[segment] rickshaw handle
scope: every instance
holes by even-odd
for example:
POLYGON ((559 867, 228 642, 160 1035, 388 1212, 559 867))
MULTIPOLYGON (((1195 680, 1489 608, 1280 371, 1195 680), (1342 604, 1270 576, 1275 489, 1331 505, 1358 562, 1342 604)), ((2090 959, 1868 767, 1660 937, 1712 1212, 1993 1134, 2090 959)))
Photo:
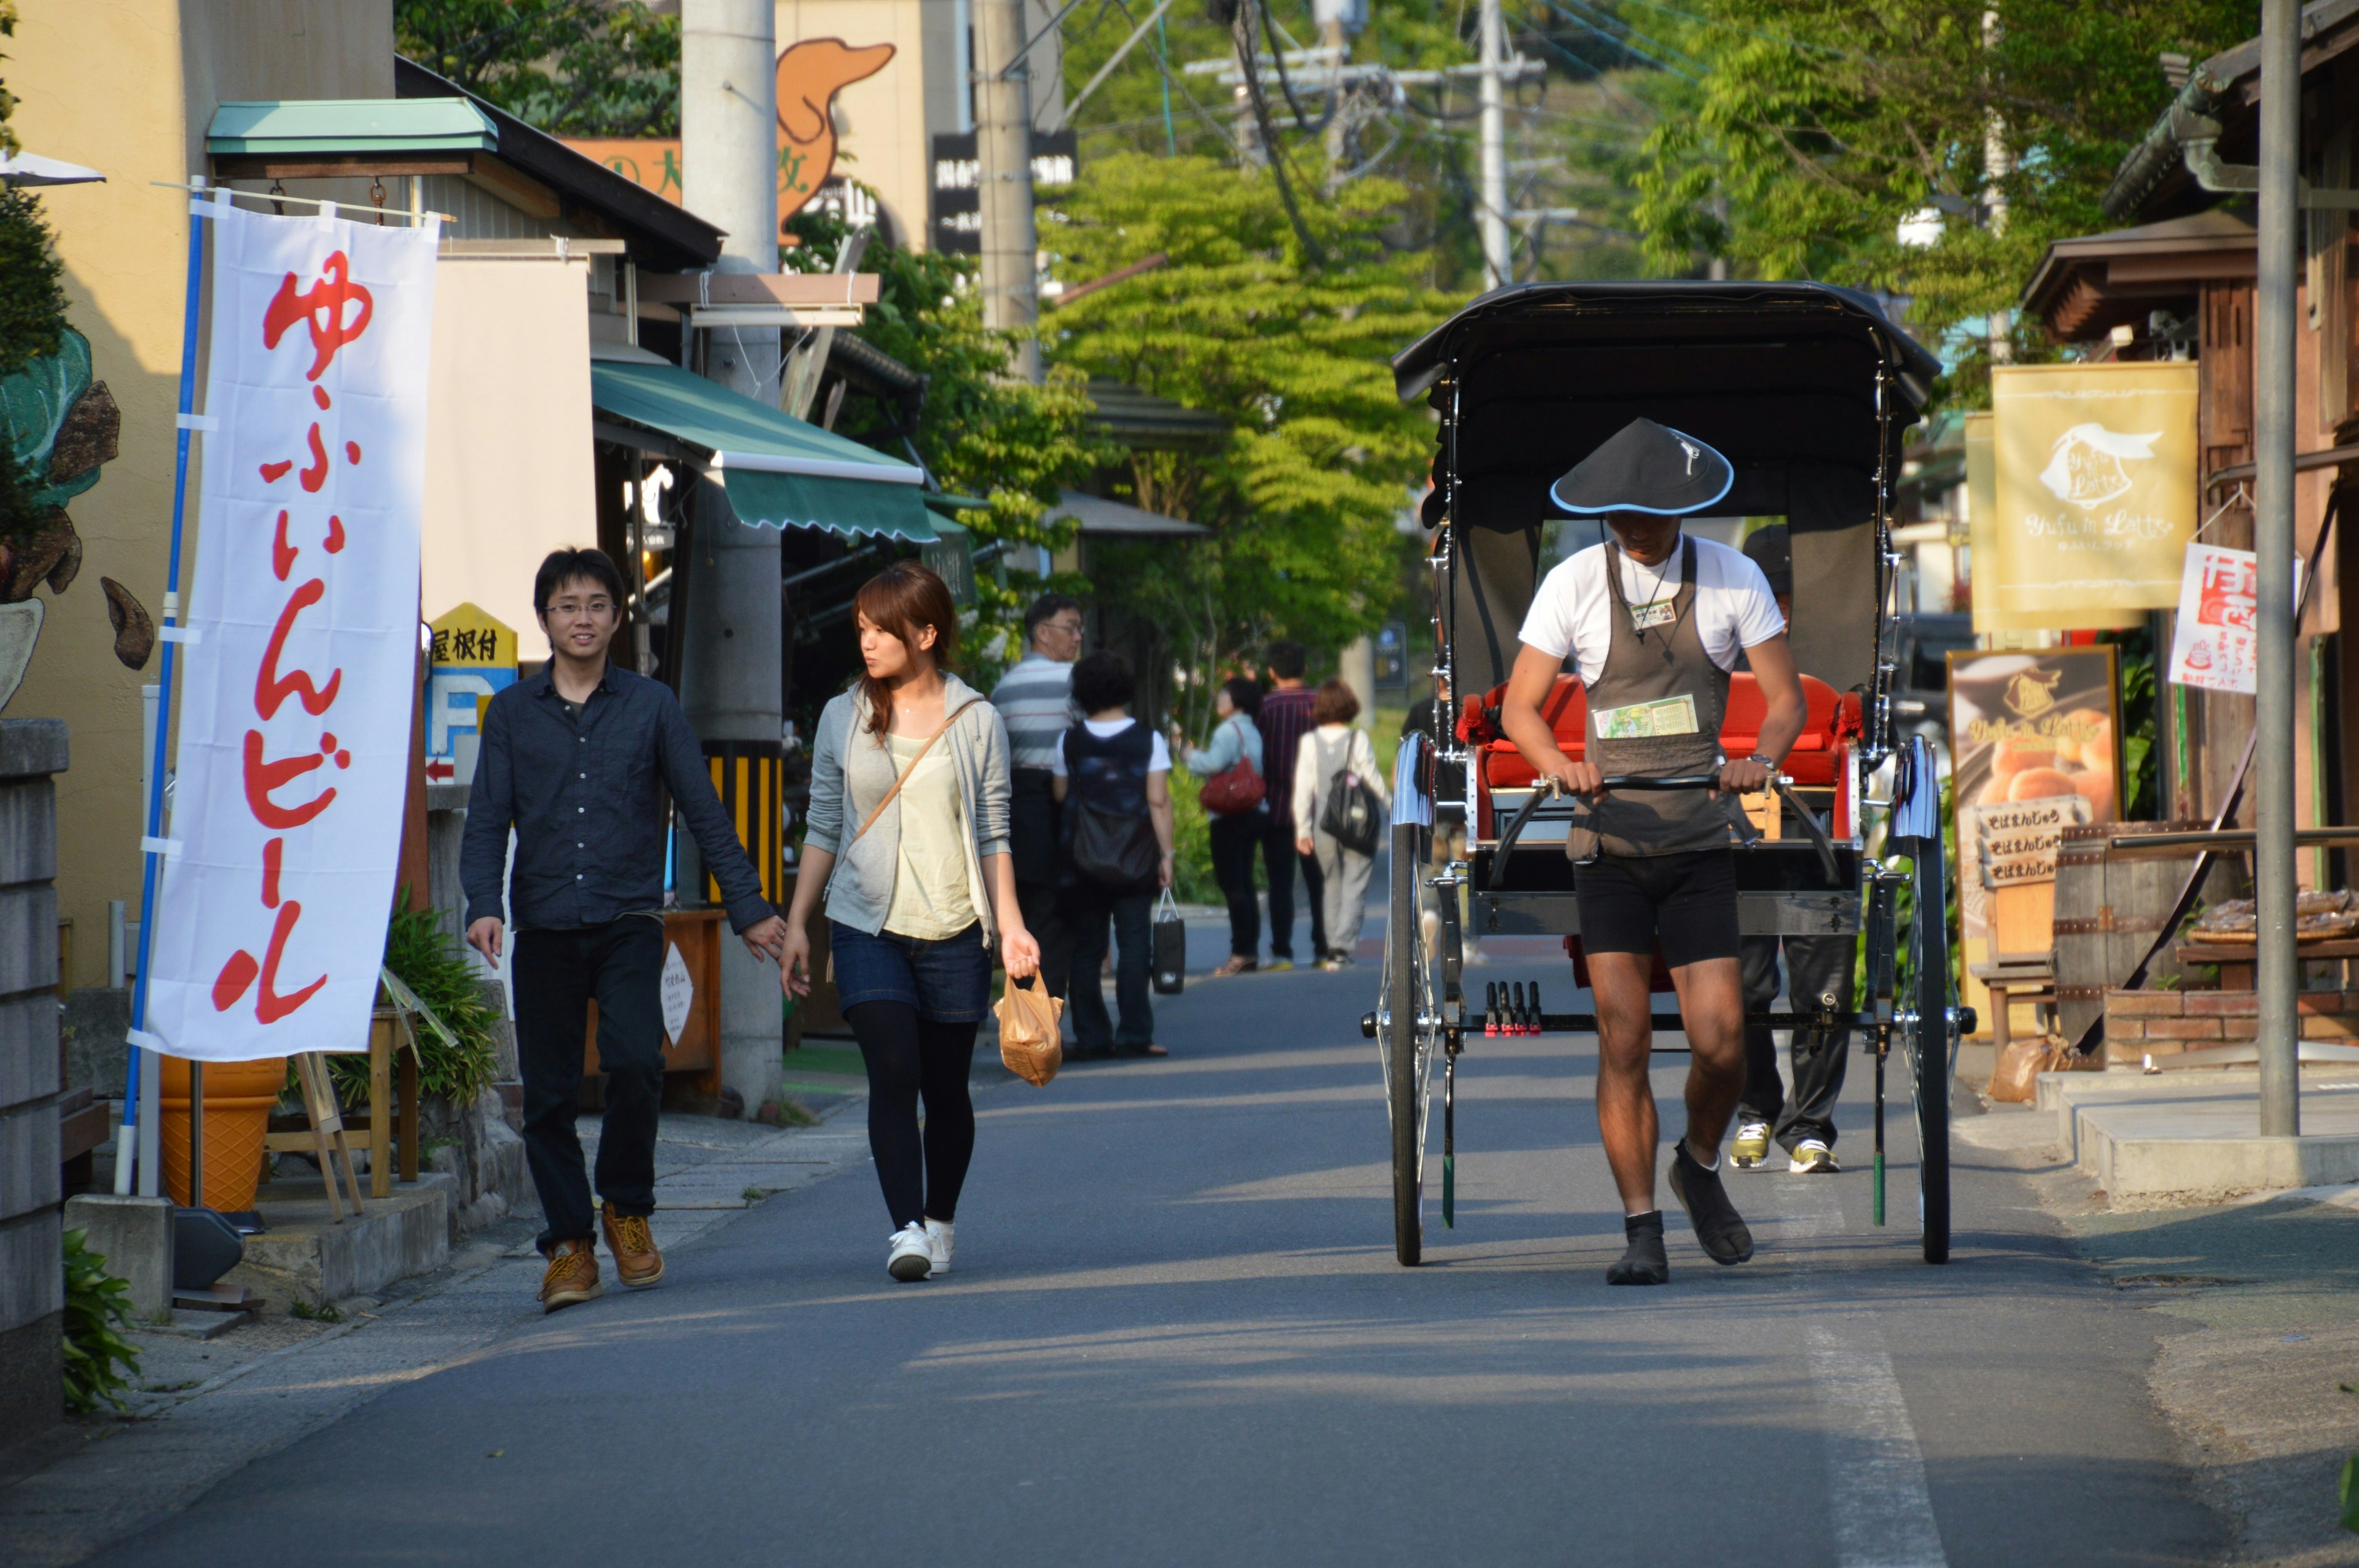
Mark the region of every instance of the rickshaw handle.
MULTIPOLYGON (((1508 857, 1539 804, 1564 793, 1560 782, 1553 777, 1540 779, 1530 796, 1517 811, 1501 838, 1494 860, 1489 891, 1497 891, 1508 857)), ((1773 775, 1772 785, 1782 799, 1795 810, 1811 838, 1830 884, 1840 884, 1841 877, 1831 838, 1815 815, 1797 798, 1784 778, 1773 775)), ((1720 786, 1717 773, 1656 778, 1636 775, 1607 775, 1601 779, 1600 790, 1710 790, 1720 786)), ((1739 816, 1734 826, 1747 845, 1756 842, 1760 835, 1748 819, 1739 816)))

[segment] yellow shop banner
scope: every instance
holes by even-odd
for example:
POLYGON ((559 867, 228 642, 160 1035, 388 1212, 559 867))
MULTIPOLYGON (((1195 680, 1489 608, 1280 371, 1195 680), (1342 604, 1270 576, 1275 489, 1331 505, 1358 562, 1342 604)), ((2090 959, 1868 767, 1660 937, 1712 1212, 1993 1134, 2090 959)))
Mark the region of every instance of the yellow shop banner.
POLYGON ((1989 595, 1995 618, 2058 626, 2114 624, 2123 612, 2172 608, 2177 603, 2186 546, 2196 524, 2198 369, 2192 362, 2000 366, 1993 368, 1995 502, 1986 555, 1978 547, 1974 563, 1975 599, 1989 595))

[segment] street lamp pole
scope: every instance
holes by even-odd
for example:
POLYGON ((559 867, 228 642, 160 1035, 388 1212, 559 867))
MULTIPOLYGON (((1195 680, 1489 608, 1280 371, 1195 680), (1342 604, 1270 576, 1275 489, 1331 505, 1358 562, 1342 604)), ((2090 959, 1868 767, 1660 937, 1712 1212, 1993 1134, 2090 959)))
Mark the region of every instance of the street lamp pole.
POLYGON ((1031 170, 1031 115, 1029 64, 1017 60, 1025 48, 1024 0, 975 0, 977 140, 983 318, 987 328, 1024 332, 1009 372, 1014 380, 1038 384, 1042 378, 1040 351, 1033 331, 1038 322, 1038 237, 1031 170))
POLYGON ((2254 783, 2260 1134, 2292 1137, 2299 1133, 2298 978, 2296 952, 2295 724, 2294 526, 2298 184, 2299 119, 2299 0, 2263 0, 2261 34, 2255 418, 2257 655, 2254 783))

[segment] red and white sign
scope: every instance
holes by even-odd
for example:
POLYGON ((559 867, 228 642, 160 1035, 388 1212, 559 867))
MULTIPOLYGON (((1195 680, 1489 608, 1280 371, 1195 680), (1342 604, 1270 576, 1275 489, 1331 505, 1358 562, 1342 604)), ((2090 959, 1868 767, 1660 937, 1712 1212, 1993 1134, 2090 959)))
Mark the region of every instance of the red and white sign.
POLYGON ((253 214, 215 202, 212 301, 202 496, 179 713, 178 779, 151 962, 146 1031, 169 1054, 220 1062, 366 1047, 399 851, 419 650, 420 502, 437 229, 253 214))
POLYGON ((2188 546, 2175 628, 2169 677, 2172 682, 2208 689, 2252 694, 2256 690, 2257 589, 2256 557, 2254 552, 2197 544, 2188 546))

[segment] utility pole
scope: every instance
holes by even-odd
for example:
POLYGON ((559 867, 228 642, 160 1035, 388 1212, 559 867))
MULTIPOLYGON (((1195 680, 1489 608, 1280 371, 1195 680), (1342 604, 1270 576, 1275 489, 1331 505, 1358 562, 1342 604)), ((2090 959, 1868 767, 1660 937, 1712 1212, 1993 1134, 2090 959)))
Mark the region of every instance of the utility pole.
POLYGON ((1038 320, 1038 241, 1032 184, 1029 66, 1016 59, 1026 48, 1024 0, 973 0, 977 42, 976 103, 983 318, 987 328, 1025 332, 1010 371, 1016 380, 1037 384, 1043 378, 1036 331, 1038 320))
MULTIPOLYGON (((717 476, 694 480, 683 601, 673 612, 686 615, 679 689, 684 708, 708 758, 747 759, 749 785, 778 801, 782 728, 780 533, 739 522, 717 476)), ((683 206, 726 231, 720 271, 776 274, 778 265, 773 0, 683 0, 681 44, 683 206)), ((723 942, 721 962, 721 1075, 723 1092, 735 1092, 747 1116, 780 1092, 783 1036, 777 973, 734 941, 723 942)), ((703 346, 705 374, 745 395, 776 408, 782 391, 778 330, 745 327, 711 331, 703 346)), ((703 878, 694 856, 680 857, 682 903, 700 901, 703 878)), ((777 888, 783 868, 759 865, 766 887, 777 888)))
POLYGON ((1330 59, 1331 82, 1329 116, 1324 136, 1324 151, 1329 166, 1328 185, 1331 191, 1346 156, 1349 126, 1345 111, 1348 101, 1343 68, 1350 56, 1343 0, 1317 0, 1313 10, 1319 23, 1321 47, 1330 59))
POLYGON ((2299 1134, 2298 971, 2296 954, 2294 514, 2296 373, 2296 289, 2300 78, 2299 0, 2263 0, 2261 30, 2255 417, 2257 650, 2253 821, 2256 827, 2256 983, 2258 1013, 2259 1133, 2267 1138, 2299 1134))
POLYGON ((1478 223, 1484 254, 1486 290, 1500 287, 1512 281, 1511 243, 1507 216, 1503 78, 1506 71, 1506 47, 1500 0, 1482 0, 1480 14, 1480 207, 1478 223))
MULTIPOLYGON (((2005 143, 2005 121, 1995 108, 1985 112, 1984 168, 1988 226, 1995 236, 2005 234, 2009 210, 2003 181, 2013 167, 2005 143)), ((2011 312, 2002 307, 1991 310, 1986 319, 1986 342, 1991 362, 1996 365, 2012 362, 2011 312)), ((1985 9, 1982 17, 1983 45, 1986 57, 1995 55, 2003 35, 2003 24, 1997 9, 1985 9)))

